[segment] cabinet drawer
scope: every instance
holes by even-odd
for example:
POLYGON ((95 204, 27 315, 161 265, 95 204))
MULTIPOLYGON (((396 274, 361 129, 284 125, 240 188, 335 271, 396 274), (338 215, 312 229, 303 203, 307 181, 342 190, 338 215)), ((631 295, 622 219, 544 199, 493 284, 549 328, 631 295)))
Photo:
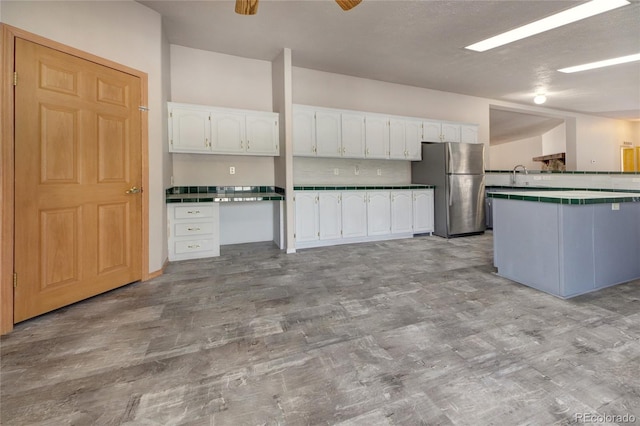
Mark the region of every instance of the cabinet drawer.
POLYGON ((174 242, 175 252, 177 254, 194 253, 212 251, 214 250, 214 239, 201 239, 199 240, 178 241, 174 242))
POLYGON ((203 205, 193 206, 183 206, 175 207, 174 214, 176 219, 203 218, 214 217, 214 208, 213 204, 204 206, 203 205))
POLYGON ((176 223, 174 227, 174 237, 181 237, 193 235, 212 235, 214 232, 214 224, 211 222, 203 222, 199 223, 176 223))

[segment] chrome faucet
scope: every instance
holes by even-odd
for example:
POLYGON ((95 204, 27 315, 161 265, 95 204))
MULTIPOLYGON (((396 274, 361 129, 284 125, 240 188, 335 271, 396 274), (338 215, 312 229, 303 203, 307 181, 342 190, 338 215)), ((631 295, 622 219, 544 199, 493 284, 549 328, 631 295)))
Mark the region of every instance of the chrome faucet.
POLYGON ((528 172, 525 166, 520 164, 518 165, 517 165, 513 168, 511 178, 511 185, 515 185, 516 183, 516 173, 518 168, 522 168, 525 174, 528 174, 528 172))

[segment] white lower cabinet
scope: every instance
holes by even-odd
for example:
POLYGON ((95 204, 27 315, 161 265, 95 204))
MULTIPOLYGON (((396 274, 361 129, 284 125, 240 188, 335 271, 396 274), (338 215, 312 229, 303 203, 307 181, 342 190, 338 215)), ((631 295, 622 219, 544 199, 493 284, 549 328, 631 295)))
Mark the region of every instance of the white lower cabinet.
POLYGON ((342 193, 342 234, 343 238, 367 237, 367 215, 366 192, 362 191, 347 191, 342 193))
POLYGON ((402 190, 397 191, 391 191, 391 234, 406 233, 411 233, 413 230, 413 208, 412 191, 402 190))
POLYGON ((172 261, 219 256, 220 252, 219 213, 219 205, 215 203, 180 203, 167 205, 169 235, 168 242, 169 260, 172 261))
POLYGON ((296 191, 294 195, 295 210, 295 236, 297 248, 302 248, 410 237, 414 234, 433 232, 433 189, 413 190, 401 189, 403 190, 331 191, 296 191))
POLYGON ((424 190, 413 190, 413 234, 428 233, 432 233, 434 230, 434 193, 433 189, 428 189, 424 190))
POLYGON ((367 215, 368 235, 383 235, 390 234, 391 228, 391 208, 390 191, 367 191, 367 215))
POLYGON ((342 237, 342 212, 340 198, 342 193, 338 192, 323 192, 319 192, 318 199, 319 235, 320 240, 324 240, 337 239, 342 237))
POLYGON ((319 240, 318 200, 318 192, 299 191, 295 193, 294 197, 295 209, 295 237, 296 241, 301 243, 319 240))

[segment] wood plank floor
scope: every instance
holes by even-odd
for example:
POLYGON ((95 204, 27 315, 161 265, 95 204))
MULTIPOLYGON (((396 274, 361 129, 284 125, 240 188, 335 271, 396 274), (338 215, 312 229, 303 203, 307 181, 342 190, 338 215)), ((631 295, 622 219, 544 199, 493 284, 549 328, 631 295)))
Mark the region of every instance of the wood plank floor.
MULTIPOLYGON (((487 235, 447 240, 430 237, 305 250, 288 256, 267 243, 223 247, 220 258, 172 263, 162 277, 143 283, 137 283, 17 325, 14 332, 1 338, 0 423, 8 425, 429 425, 546 425, 575 423, 581 415, 629 415, 640 424, 640 281, 564 301, 496 276, 492 264, 492 236, 487 235)), ((622 419, 608 418, 610 424, 622 423, 622 419)))

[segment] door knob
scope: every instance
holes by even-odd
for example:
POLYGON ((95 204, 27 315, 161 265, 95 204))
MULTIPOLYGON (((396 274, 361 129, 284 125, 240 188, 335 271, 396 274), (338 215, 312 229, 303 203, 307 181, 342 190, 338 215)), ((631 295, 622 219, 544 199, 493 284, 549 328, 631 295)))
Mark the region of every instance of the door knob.
POLYGON ((139 188, 135 186, 134 186, 124 192, 127 194, 133 194, 140 193, 142 192, 142 188, 139 188))

